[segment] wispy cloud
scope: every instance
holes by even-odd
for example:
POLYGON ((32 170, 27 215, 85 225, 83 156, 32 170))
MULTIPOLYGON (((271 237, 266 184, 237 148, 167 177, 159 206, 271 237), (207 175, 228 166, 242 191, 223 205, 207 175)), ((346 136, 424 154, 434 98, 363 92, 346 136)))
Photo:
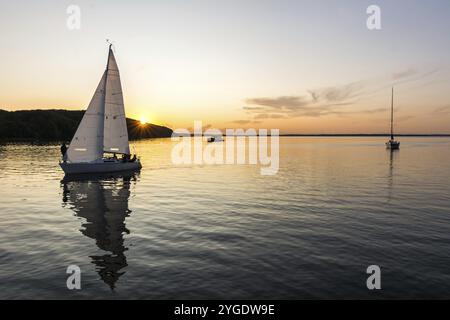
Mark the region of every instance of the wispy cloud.
POLYGON ((406 116, 402 116, 396 117, 396 121, 399 122, 405 122, 414 118, 415 118, 414 116, 410 115, 404 115, 406 116))
MULTIPOLYGON (((329 115, 343 115, 355 112, 353 111, 345 111, 341 108, 345 106, 350 106, 354 104, 356 98, 362 94, 364 87, 364 81, 358 81, 346 85, 322 88, 318 89, 308 90, 308 94, 295 96, 264 97, 250 98, 246 100, 246 103, 253 106, 246 106, 243 109, 254 116, 254 119, 258 119, 262 120, 269 119, 277 119, 301 117, 319 117, 329 115)), ((377 109, 364 111, 373 113, 379 112, 377 109)))
POLYGON ((275 109, 284 109, 293 110, 307 105, 311 102, 304 96, 279 96, 281 97, 269 98, 255 98, 247 99, 245 103, 252 104, 267 107, 275 109))
POLYGON ((248 124, 252 122, 251 120, 235 120, 231 122, 237 124, 241 125, 245 125, 248 124))
POLYGON ((345 116, 359 114, 374 114, 388 111, 387 108, 377 108, 362 110, 356 110, 348 109, 358 103, 363 98, 367 98, 372 95, 394 85, 417 81, 430 77, 439 71, 439 69, 432 69, 421 71, 413 67, 411 67, 394 72, 388 76, 376 79, 355 81, 347 84, 307 90, 305 94, 273 97, 255 97, 244 100, 248 106, 242 108, 256 120, 278 119, 304 117, 321 117, 331 115, 345 116))
POLYGON ((403 79, 409 77, 410 77, 418 73, 418 71, 414 68, 411 67, 404 70, 399 71, 392 74, 392 79, 395 80, 403 79))
POLYGON ((359 113, 369 114, 373 114, 378 113, 385 112, 389 109, 387 108, 375 108, 377 109, 373 109, 367 110, 359 111, 359 113))
POLYGON ((265 108, 261 107, 251 107, 245 106, 241 109, 251 111, 258 110, 262 110, 265 108))
POLYGON ((360 81, 340 86, 328 87, 320 89, 312 90, 307 91, 311 94, 312 101, 317 102, 323 101, 331 103, 336 102, 349 101, 347 100, 355 98, 361 93, 364 88, 364 81, 360 81))
POLYGON ((415 71, 417 70, 411 68, 411 69, 403 71, 404 72, 395 73, 393 74, 392 79, 394 80, 393 85, 405 84, 409 83, 416 82, 426 79, 428 79, 442 70, 439 68, 435 68, 427 70, 421 71, 423 72, 415 71))
POLYGON ((447 106, 442 106, 435 109, 434 111, 435 113, 444 114, 450 114, 450 105, 445 105, 447 106))
POLYGON ((267 113, 259 113, 254 116, 254 119, 281 119, 287 117, 284 114, 274 113, 275 114, 267 113))

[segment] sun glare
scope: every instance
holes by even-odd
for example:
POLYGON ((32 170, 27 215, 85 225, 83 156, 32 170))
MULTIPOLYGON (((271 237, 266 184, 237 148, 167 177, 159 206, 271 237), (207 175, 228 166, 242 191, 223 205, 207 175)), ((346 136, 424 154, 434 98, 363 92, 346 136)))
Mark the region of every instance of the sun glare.
POLYGON ((140 120, 140 124, 142 125, 146 125, 148 122, 147 118, 143 117, 141 117, 140 120))

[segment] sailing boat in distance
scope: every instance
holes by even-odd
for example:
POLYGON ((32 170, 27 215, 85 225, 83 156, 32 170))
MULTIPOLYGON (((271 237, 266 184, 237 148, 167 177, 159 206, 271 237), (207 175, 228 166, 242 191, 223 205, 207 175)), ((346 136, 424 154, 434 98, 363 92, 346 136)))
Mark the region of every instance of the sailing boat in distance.
POLYGON ((395 140, 394 138, 393 127, 393 104, 394 94, 394 90, 392 87, 391 104, 391 115, 390 128, 391 132, 390 135, 390 139, 387 143, 386 141, 386 148, 389 149, 394 150, 399 149, 400 143, 400 142, 395 140))
POLYGON ((111 44, 110 43, 106 69, 103 74, 99 84, 68 148, 63 161, 59 163, 63 171, 67 174, 90 173, 102 173, 135 170, 139 170, 142 167, 139 159, 135 156, 131 158, 126 121, 120 75, 111 44), (116 155, 122 155, 122 159, 118 159, 116 155), (104 155, 113 155, 113 157, 104 155))

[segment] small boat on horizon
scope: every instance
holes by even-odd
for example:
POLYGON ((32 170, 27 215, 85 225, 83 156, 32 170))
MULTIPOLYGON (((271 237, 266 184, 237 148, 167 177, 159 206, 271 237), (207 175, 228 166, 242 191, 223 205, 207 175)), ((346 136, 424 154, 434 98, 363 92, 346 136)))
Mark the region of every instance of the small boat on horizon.
POLYGON ((67 174, 103 173, 138 170, 142 168, 140 161, 135 154, 131 158, 128 136, 120 76, 115 57, 110 43, 106 71, 105 69, 99 84, 83 117, 73 137, 60 165, 63 171, 67 174), (117 155, 123 155, 119 159, 117 155))
POLYGON ((219 135, 215 136, 208 137, 207 142, 219 142, 224 141, 223 137, 219 135))
POLYGON ((392 88, 391 103, 391 116, 390 127, 391 131, 390 135, 390 139, 387 143, 386 141, 386 148, 392 150, 394 150, 399 149, 400 143, 400 142, 395 140, 394 136, 393 123, 393 108, 394 92, 394 88, 392 88))

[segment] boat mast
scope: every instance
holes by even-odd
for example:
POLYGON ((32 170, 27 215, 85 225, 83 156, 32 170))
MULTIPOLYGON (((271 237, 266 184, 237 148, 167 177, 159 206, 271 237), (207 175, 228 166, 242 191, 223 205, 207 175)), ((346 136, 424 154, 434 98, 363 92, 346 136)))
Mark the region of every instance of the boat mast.
POLYGON ((394 140, 393 125, 393 100, 394 90, 392 86, 391 106, 391 140, 394 140))
POLYGON ((110 70, 109 69, 109 62, 111 50, 112 48, 112 44, 109 39, 106 39, 106 40, 109 45, 108 55, 107 62, 106 71, 110 70))
POLYGON ((106 110, 106 94, 108 78, 109 63, 111 51, 112 44, 107 38, 107 42, 109 45, 108 55, 106 68, 105 73, 105 78, 103 92, 103 129, 102 127, 103 136, 102 149, 104 153, 104 147, 105 143, 104 138, 105 140, 104 131, 104 125, 106 110))

